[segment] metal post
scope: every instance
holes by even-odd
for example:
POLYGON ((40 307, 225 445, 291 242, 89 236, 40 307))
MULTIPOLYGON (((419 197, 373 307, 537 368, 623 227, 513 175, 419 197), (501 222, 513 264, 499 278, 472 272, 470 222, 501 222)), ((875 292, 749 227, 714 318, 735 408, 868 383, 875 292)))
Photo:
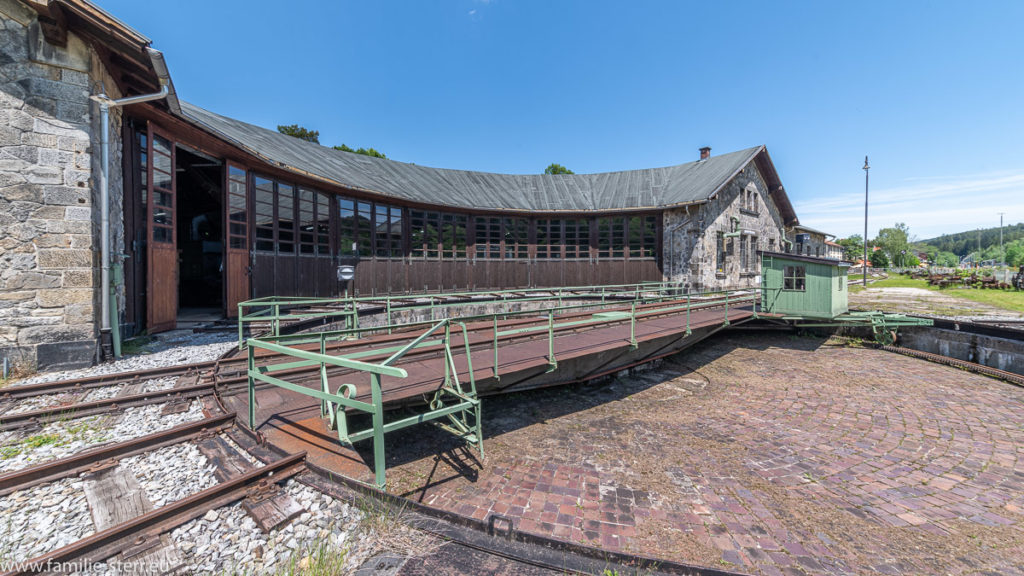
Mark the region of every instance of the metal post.
POLYGON ((255 430, 255 383, 253 373, 255 370, 255 348, 249 345, 248 352, 248 382, 249 420, 249 426, 251 430, 255 430))
POLYGON ((729 302, 728 298, 729 294, 728 292, 725 292, 725 317, 723 325, 726 326, 730 324, 728 316, 728 306, 729 302))
POLYGON ((500 381, 498 358, 498 319, 496 313, 493 317, 493 351, 494 355, 493 374, 496 381, 500 381))
POLYGON ((686 306, 687 308, 686 313, 686 336, 693 334, 690 327, 690 321, 691 307, 690 300, 691 296, 688 292, 686 295, 686 306))
POLYGON ((866 154, 863 169, 865 172, 865 208, 864 231, 864 239, 863 237, 864 249, 863 276, 863 284, 866 288, 867 282, 868 252, 867 244, 868 246, 868 192, 869 172, 870 168, 867 155, 866 154))
POLYGON ((548 326, 549 350, 549 364, 552 366, 557 366, 557 360, 556 362, 553 346, 553 311, 549 311, 548 326))
POLYGON ((239 303, 238 308, 238 345, 240 351, 244 348, 244 338, 243 307, 241 303, 239 303))
POLYGON ((390 296, 386 300, 386 322, 388 327, 387 332, 389 335, 392 334, 392 330, 391 325, 392 324, 391 317, 391 307, 390 296))
MULTIPOLYGON (((326 363, 321 360, 320 367, 321 389, 324 394, 330 394, 329 390, 326 367, 326 363)), ((320 345, 319 352, 322 356, 326 356, 326 335, 322 331, 320 334, 320 345)), ((327 415, 327 400, 321 400, 321 416, 327 415)), ((339 406, 339 408, 344 409, 344 407, 339 406)))
POLYGON ((371 373, 371 393, 374 410, 372 418, 373 422, 375 482, 379 489, 384 490, 386 485, 385 474, 385 453, 383 424, 383 409, 381 385, 381 376, 375 373, 371 373))
POLYGON ((1000 265, 1005 264, 1005 254, 1003 246, 1003 220, 1004 212, 1000 212, 1000 265))
POLYGON ((634 349, 638 348, 638 343, 636 337, 636 300, 634 300, 632 304, 631 313, 631 331, 630 346, 634 349))
POLYGON ((280 334, 279 330, 280 326, 280 305, 276 303, 273 307, 273 332, 275 336, 279 336, 280 334))

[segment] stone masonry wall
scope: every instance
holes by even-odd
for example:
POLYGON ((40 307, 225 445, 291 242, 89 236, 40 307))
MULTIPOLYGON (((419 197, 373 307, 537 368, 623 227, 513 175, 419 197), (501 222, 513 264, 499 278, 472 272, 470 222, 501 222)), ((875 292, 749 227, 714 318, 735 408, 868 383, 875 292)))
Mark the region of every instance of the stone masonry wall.
MULTIPOLYGON (((52 46, 44 40, 33 12, 15 0, 0 0, 0 209, 0 357, 30 368, 64 368, 89 364, 96 358, 99 300, 99 206, 94 174, 98 169, 99 149, 98 109, 89 97, 102 81, 109 91, 116 90, 89 46, 69 31, 67 47, 52 46)), ((119 115, 111 115, 111 196, 119 200, 121 187, 119 115)), ((111 211, 112 228, 120 226, 120 212, 111 211)))
POLYGON ((755 164, 752 162, 713 198, 706 203, 681 209, 665 211, 663 225, 664 267, 666 280, 684 284, 694 291, 727 289, 758 288, 760 279, 760 260, 753 256, 755 264, 751 270, 742 270, 739 238, 731 238, 732 248, 726 256, 724 272, 717 272, 717 232, 729 233, 733 231, 733 217, 739 218, 739 229, 754 232, 757 237, 756 250, 778 250, 782 248, 781 242, 783 221, 777 208, 767 195, 768 189, 755 164), (743 196, 745 191, 756 194, 753 211, 743 207, 743 196))

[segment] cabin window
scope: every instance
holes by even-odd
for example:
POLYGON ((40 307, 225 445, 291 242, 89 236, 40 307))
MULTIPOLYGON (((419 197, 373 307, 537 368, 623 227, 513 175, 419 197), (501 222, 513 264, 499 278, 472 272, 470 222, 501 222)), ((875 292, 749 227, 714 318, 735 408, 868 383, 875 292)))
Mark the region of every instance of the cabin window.
POLYGON ((294 225, 295 215, 295 201, 294 190, 291 185, 277 183, 277 201, 278 210, 277 214, 278 236, 278 253, 290 253, 294 252, 295 233, 294 225))
POLYGON ((262 252, 273 252, 275 248, 274 219, 274 186, 273 181, 260 177, 255 177, 255 193, 254 197, 255 219, 255 250, 262 252))
POLYGON ((229 248, 247 250, 247 231, 246 224, 247 220, 246 203, 246 173, 243 169, 229 165, 228 170, 228 226, 229 248))
POLYGON ((629 256, 632 258, 653 258, 655 255, 656 241, 656 218, 653 216, 634 216, 629 219, 629 256))
POLYGON ((316 254, 316 211, 315 192, 307 189, 300 188, 298 192, 298 222, 299 252, 302 254, 316 254))
POLYGON ((466 238, 467 216, 458 214, 453 214, 412 210, 410 214, 411 256, 415 258, 436 259, 440 257, 445 258, 466 258, 466 238))
POLYGON ((152 166, 153 182, 152 237, 154 242, 161 243, 172 243, 174 239, 174 208, 172 146, 171 142, 158 136, 153 138, 153 151, 152 166))
POLYGON ((475 217, 476 231, 476 238, 475 245, 477 258, 497 259, 501 259, 501 243, 502 239, 501 218, 493 217, 475 217))
POLYGON ((525 219, 515 218, 503 218, 504 240, 504 255, 505 259, 524 259, 529 257, 529 221, 525 219))
POLYGON ((537 250, 536 257, 539 259, 560 259, 562 254, 563 230, 562 229, 563 221, 559 220, 537 220, 537 250))
POLYGON ((339 247, 340 253, 350 255, 371 256, 371 207, 369 203, 363 202, 357 202, 346 198, 338 197, 339 225, 339 247))
POLYGON ((788 291, 805 291, 805 266, 785 266, 783 278, 783 290, 788 291))
POLYGON ((442 214, 442 254, 443 258, 462 259, 466 258, 467 252, 467 228, 468 216, 459 214, 442 214))
POLYGON ((573 258, 589 258, 590 254, 589 248, 590 226, 589 220, 585 219, 565 220, 564 251, 564 258, 568 259, 573 258))
POLYGON ((625 218, 597 218, 597 227, 598 253, 599 258, 623 258, 625 254, 625 218))
POLYGON ((330 196, 322 192, 316 192, 317 201, 316 214, 316 251, 318 255, 325 256, 330 256, 330 196))
POLYGON ((402 258, 402 223, 401 208, 377 204, 374 207, 374 231, 375 253, 378 258, 402 258))

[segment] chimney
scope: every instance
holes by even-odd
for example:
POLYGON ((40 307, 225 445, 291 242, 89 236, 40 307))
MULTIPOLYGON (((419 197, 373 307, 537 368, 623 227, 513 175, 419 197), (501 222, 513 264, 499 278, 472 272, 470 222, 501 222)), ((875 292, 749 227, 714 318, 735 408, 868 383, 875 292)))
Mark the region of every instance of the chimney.
POLYGON ((704 146, 699 149, 700 153, 700 160, 705 160, 709 158, 710 156, 711 147, 704 146))

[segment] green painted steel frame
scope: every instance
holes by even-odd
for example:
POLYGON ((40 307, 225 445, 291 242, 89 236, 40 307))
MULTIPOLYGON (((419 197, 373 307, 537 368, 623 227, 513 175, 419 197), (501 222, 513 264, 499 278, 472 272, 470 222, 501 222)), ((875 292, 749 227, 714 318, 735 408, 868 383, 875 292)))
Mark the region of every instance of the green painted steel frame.
MULTIPOLYGON (((528 314, 536 316, 540 311, 501 312, 432 322, 428 329, 403 345, 387 346, 336 357, 327 352, 327 342, 346 337, 360 328, 304 335, 251 338, 246 341, 248 353, 248 377, 249 427, 256 428, 256 382, 263 382, 318 399, 321 403, 321 416, 328 419, 330 428, 337 431, 340 443, 349 444, 373 438, 375 482, 382 490, 385 486, 384 434, 414 425, 446 418, 448 423, 434 422, 441 428, 461 438, 484 454, 481 403, 478 397, 466 321, 470 319, 488 319, 492 325, 493 377, 499 378, 499 338, 545 332, 548 338, 548 372, 558 369, 554 346, 555 332, 561 329, 622 322, 630 322, 629 348, 638 349, 637 325, 643 318, 686 311, 686 335, 691 334, 690 313, 695 308, 724 307, 723 327, 729 324, 729 306, 756 304, 756 293, 732 297, 727 293, 712 293, 699 298, 690 295, 647 310, 637 311, 638 304, 664 302, 665 295, 634 298, 628 311, 596 313, 587 319, 556 322, 556 313, 594 306, 594 303, 547 308, 547 321, 538 325, 499 330, 498 318, 528 314), (416 415, 384 424, 381 381, 382 376, 406 378, 407 371, 392 365, 411 350, 430 346, 441 346, 445 360, 442 383, 428 403, 428 410, 416 415), (327 366, 337 366, 369 374, 371 395, 370 403, 355 399, 356 385, 341 383, 332 394, 328 384, 327 366), (319 366, 320 390, 314 389, 271 376, 274 372, 310 366, 319 366), (459 380, 451 343, 451 326, 461 328, 469 380, 468 386, 459 380), (371 414, 372 428, 350 432, 347 409, 371 414), (257 367, 255 352, 259 349, 277 353, 297 360, 257 367), (288 344, 306 344, 319 342, 319 352, 298 349, 288 344), (382 363, 363 362, 360 358, 390 354, 382 363)), ((425 323, 379 326, 363 330, 388 330, 398 326, 409 327, 425 323)))
POLYGON ((248 372, 249 428, 256 430, 256 382, 263 382, 321 400, 321 416, 328 418, 330 428, 337 431, 340 443, 349 445, 367 439, 373 439, 375 483, 381 490, 386 487, 384 434, 411 426, 446 417, 450 422, 438 426, 455 434, 477 449, 484 457, 481 406, 477 393, 465 324, 458 323, 463 332, 469 375, 468 389, 459 381, 451 348, 451 320, 444 319, 412 341, 396 350, 389 358, 378 364, 363 362, 350 358, 325 354, 324 339, 319 352, 311 352, 257 339, 248 339, 248 372), (381 376, 404 378, 408 376, 405 370, 391 365, 411 350, 431 343, 426 339, 443 328, 445 378, 429 403, 430 409, 414 416, 385 424, 381 376), (343 367, 370 374, 371 403, 355 400, 356 386, 345 382, 332 393, 329 388, 327 369, 328 365, 343 367), (283 370, 319 365, 321 387, 317 390, 269 375, 283 370), (346 408, 370 414, 372 419, 372 428, 350 432, 346 408), (279 353, 299 360, 264 366, 256 366, 256 349, 279 353))
POLYGON ((883 345, 889 345, 894 344, 896 333, 899 327, 912 326, 931 326, 935 324, 932 319, 912 317, 901 314, 887 313, 876 311, 854 311, 839 315, 827 321, 815 320, 808 321, 801 317, 795 316, 783 316, 782 320, 791 322, 796 326, 809 328, 824 327, 870 327, 876 342, 883 345))
POLYGON ((656 293, 663 296, 680 294, 680 285, 661 281, 631 284, 473 291, 463 292, 392 295, 381 297, 314 298, 292 297, 265 297, 238 303, 238 334, 239 350, 244 349, 246 327, 255 322, 268 323, 271 335, 280 336, 281 321, 321 318, 344 318, 348 329, 358 329, 359 305, 378 305, 384 307, 387 320, 385 328, 390 332, 396 325, 391 324, 392 311, 396 309, 409 310, 430 309, 430 321, 435 321, 434 310, 482 303, 481 296, 489 296, 501 302, 551 301, 557 299, 560 305, 564 298, 581 297, 600 298, 603 304, 608 297, 639 299, 643 294, 656 293), (341 307, 337 309, 302 310, 309 306, 328 307, 341 307), (397 307, 396 302, 407 302, 397 307), (427 303, 414 302, 425 299, 427 303))

